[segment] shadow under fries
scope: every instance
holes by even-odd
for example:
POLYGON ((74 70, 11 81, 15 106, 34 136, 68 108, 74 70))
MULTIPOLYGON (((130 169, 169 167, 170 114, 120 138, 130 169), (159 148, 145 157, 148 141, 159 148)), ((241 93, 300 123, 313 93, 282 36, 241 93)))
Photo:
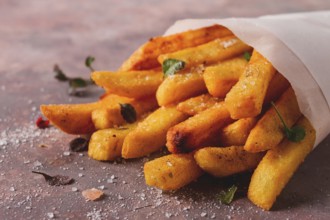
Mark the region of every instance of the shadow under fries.
POLYGON ((330 134, 326 139, 321 142, 317 148, 310 153, 310 154, 302 164, 282 192, 276 201, 271 211, 278 211, 297 208, 300 206, 306 206, 303 204, 311 204, 310 208, 317 206, 323 206, 325 200, 329 199, 330 191, 330 168, 329 164, 330 152, 329 148, 330 138, 330 134))

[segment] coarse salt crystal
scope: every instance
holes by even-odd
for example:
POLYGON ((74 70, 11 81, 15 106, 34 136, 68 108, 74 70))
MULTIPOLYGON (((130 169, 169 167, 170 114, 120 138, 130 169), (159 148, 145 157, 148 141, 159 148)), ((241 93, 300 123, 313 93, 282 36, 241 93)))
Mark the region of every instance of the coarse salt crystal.
POLYGON ((53 219, 55 216, 53 212, 48 212, 47 215, 48 218, 53 219))
POLYGON ((235 44, 236 42, 237 44, 237 39, 233 39, 229 40, 221 42, 221 45, 224 46, 222 47, 226 49, 227 48, 235 44))
POLYGON ((206 217, 207 215, 207 213, 205 212, 203 212, 199 215, 202 217, 206 217))
POLYGON ((70 156, 72 154, 68 151, 66 151, 62 153, 64 154, 62 155, 66 156, 70 156))

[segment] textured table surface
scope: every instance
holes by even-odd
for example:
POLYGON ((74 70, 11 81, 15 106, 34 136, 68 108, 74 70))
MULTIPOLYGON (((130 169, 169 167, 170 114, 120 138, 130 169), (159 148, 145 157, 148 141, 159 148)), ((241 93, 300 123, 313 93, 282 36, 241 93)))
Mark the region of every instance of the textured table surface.
POLYGON ((152 36, 160 35, 176 20, 186 18, 222 18, 236 16, 257 16, 270 14, 330 9, 330 2, 321 0, 273 1, 252 0, 240 1, 218 0, 190 1, 186 0, 168 1, 147 0, 135 1, 103 0, 95 1, 81 0, 77 1, 57 0, 50 1, 32 0, 27 1, 11 0, 0 0, 0 103, 0 219, 147 219, 212 219, 330 219, 330 190, 329 149, 330 137, 326 138, 311 154, 299 169, 280 196, 271 212, 266 212, 254 206, 245 196, 249 175, 242 175, 227 179, 216 179, 206 176, 178 192, 164 193, 145 185, 142 171, 142 167, 147 158, 129 161, 119 161, 115 163, 103 163, 89 159, 85 153, 68 153, 68 143, 74 137, 62 133, 54 128, 42 130, 35 128, 34 121, 40 114, 38 108, 41 103, 77 103, 94 101, 103 91, 92 88, 88 97, 78 98, 67 95, 68 85, 55 81, 52 69, 55 62, 71 76, 79 76, 88 77, 89 72, 84 66, 84 59, 88 54, 96 57, 95 68, 99 69, 114 70, 136 48, 152 36), (32 169, 52 174, 68 175, 76 180, 73 185, 56 187, 47 185, 40 175, 31 174, 32 169), (237 199, 229 206, 221 205, 215 195, 227 186, 240 181, 240 192, 237 199), (81 193, 83 189, 102 188, 106 195, 101 201, 86 202, 81 193), (42 148, 41 144, 48 146, 42 148))

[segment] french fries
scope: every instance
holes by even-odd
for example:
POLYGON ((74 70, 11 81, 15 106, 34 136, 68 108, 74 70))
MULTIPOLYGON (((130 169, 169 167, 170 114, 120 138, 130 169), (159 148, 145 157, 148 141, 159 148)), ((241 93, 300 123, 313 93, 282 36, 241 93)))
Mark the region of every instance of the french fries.
POLYGON ((216 39, 208 43, 198 46, 194 48, 189 48, 175 52, 167 54, 160 55, 158 58, 159 63, 161 64, 167 59, 176 59, 185 62, 185 67, 187 68, 200 65, 200 64, 207 65, 222 61, 244 53, 246 51, 250 51, 251 47, 245 44, 237 38, 233 36, 230 36, 216 39))
POLYGON ((313 147, 315 140, 316 133, 313 127, 305 117, 302 117, 297 124, 303 127, 306 132, 305 138, 299 142, 291 142, 286 139, 274 148, 268 151, 254 172, 252 176, 248 191, 248 198, 256 205, 266 210, 270 210, 276 199, 299 166, 304 161, 305 157, 309 154, 313 147))
POLYGON ((244 150, 242 146, 231 146, 229 147, 206 147, 199 150, 193 155, 198 165, 206 172, 214 176, 219 177, 223 177, 246 171, 256 168, 264 153, 250 153, 244 150))
POLYGON ((52 124, 63 131, 69 134, 89 134, 95 131, 95 127, 92 121, 91 115, 94 110, 107 107, 112 106, 118 105, 118 103, 126 103, 132 100, 131 99, 112 94, 111 94, 98 101, 93 103, 81 104, 52 105, 41 105, 40 109, 44 116, 49 119, 52 124))
POLYGON ((182 121, 186 119, 188 116, 178 111, 177 111, 175 107, 160 107, 141 122, 138 125, 134 130, 127 135, 124 141, 122 151, 122 157, 127 159, 131 158, 135 158, 142 157, 154 152, 158 151, 165 146, 166 140, 166 133, 169 128, 182 121))
POLYGON ((99 130, 93 133, 89 142, 88 151, 88 156, 96 160, 103 161, 112 161, 121 156, 122 148, 124 139, 127 135, 129 133, 136 127, 138 122, 131 124, 127 124, 122 127, 99 130))
POLYGON ((156 97, 159 105, 164 106, 177 103, 186 99, 206 92, 206 87, 203 78, 203 74, 196 72, 193 73, 179 74, 167 77, 161 84, 158 89, 156 93, 156 97))
POLYGON ((194 159, 193 154, 171 154, 156 159, 149 162, 145 163, 144 168, 144 172, 147 185, 154 186, 163 190, 176 190, 190 183, 195 180, 203 174, 202 170, 200 168, 196 163, 194 159))
POLYGON ((138 99, 151 96, 155 94, 156 90, 163 80, 163 73, 159 70, 149 70, 147 71, 133 71, 119 72, 99 71, 93 72, 91 77, 96 84, 106 89, 108 93, 112 93, 127 97, 135 98, 138 99))
POLYGON ((261 113, 264 98, 270 81, 274 75, 276 71, 270 62, 264 58, 261 54, 254 50, 250 60, 244 72, 237 83, 233 87, 228 93, 225 98, 225 102, 230 114, 233 119, 237 119, 250 117, 254 117, 261 113))
POLYGON ((257 122, 257 118, 244 118, 236 121, 224 127, 220 133, 220 140, 221 146, 244 146, 252 128, 254 127, 257 122))
MULTIPOLYGON (((262 117, 257 123, 255 127, 251 131, 244 147, 245 150, 251 152, 258 152, 267 150, 276 147, 281 141, 284 137, 284 129, 283 125, 278 116, 274 108, 270 108, 262 117)), ((276 105, 282 116, 287 125, 290 127, 298 120, 301 114, 293 89, 290 87, 280 98, 276 103, 276 105)))
POLYGON ((219 63, 215 65, 205 68, 203 77, 208 91, 211 95, 217 97, 224 98, 226 95, 239 79, 243 72, 248 62, 245 58, 241 57, 237 57, 219 63))
POLYGON ((170 53, 187 48, 192 47, 203 44, 215 39, 230 35, 233 33, 223 26, 217 25, 212 26, 188 31, 180 33, 167 36, 163 36, 151 38, 150 40, 139 48, 124 62, 120 68, 120 71, 142 70, 146 70, 155 68, 161 65, 157 61, 158 56, 162 54, 170 53))
POLYGON ((139 158, 160 150, 166 146, 170 154, 145 163, 144 168, 146 184, 165 190, 176 190, 192 182, 205 173, 221 178, 256 168, 252 177, 248 192, 248 198, 256 205, 266 210, 270 209, 278 196, 297 168, 311 150, 315 140, 315 130, 306 118, 301 114, 294 92, 287 79, 273 67, 269 61, 235 36, 227 29, 218 25, 162 37, 153 38, 137 50, 116 72, 104 71, 95 71, 92 75, 92 79, 107 92, 103 98, 93 103, 69 105, 41 105, 41 112, 56 126, 69 134, 91 134, 88 153, 91 158, 102 161, 112 161, 119 157, 126 159, 139 158), (295 139, 294 129, 290 129, 295 123, 303 127, 298 136, 302 139, 304 130, 306 134, 303 140, 295 139), (252 57, 247 56, 253 50, 252 57), (128 109, 122 108, 125 103, 128 109))
POLYGON ((177 105, 177 110, 189 115, 195 115, 213 106, 221 100, 208 94, 204 94, 199 96, 188 99, 182 102, 177 105))
POLYGON ((168 150, 172 153, 187 153, 204 146, 216 144, 219 142, 219 134, 220 129, 229 124, 232 120, 223 102, 221 102, 216 104, 210 108, 170 128, 167 133, 167 140, 166 145, 168 150))

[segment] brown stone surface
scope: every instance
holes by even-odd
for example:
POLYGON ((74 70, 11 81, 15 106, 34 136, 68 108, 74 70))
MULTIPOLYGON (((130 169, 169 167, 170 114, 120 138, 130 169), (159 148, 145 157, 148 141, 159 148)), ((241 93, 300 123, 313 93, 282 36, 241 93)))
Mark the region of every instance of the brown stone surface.
POLYGON ((232 1, 227 0, 217 1, 208 0, 198 1, 179 0, 175 1, 160 1, 152 0, 132 1, 106 0, 94 1, 82 0, 78 1, 70 0, 38 1, 0 0, 0 103, 0 219, 82 219, 164 219, 168 217, 174 219, 208 219, 214 217, 218 219, 330 219, 330 194, 329 149, 330 137, 327 137, 307 159, 283 191, 271 212, 262 211, 249 202, 244 195, 248 184, 248 174, 224 180, 204 177, 184 189, 171 193, 162 193, 145 185, 142 171, 142 167, 147 158, 113 163, 103 163, 89 159, 85 153, 68 153, 68 143, 74 137, 62 133, 53 128, 42 130, 35 129, 34 121, 39 114, 38 106, 43 103, 77 103, 95 100, 102 92, 97 89, 91 89, 88 98, 75 98, 67 95, 67 84, 58 82, 53 78, 52 67, 56 62, 71 76, 88 76, 89 72, 83 65, 86 55, 96 56, 95 68, 115 70, 123 60, 139 45, 152 36, 162 34, 175 20, 183 18, 205 18, 237 16, 254 16, 279 13, 330 9, 330 2, 322 0, 282 1, 264 1, 260 0, 232 1), (241 182, 239 196, 231 206, 221 205, 215 196, 218 192, 236 182, 241 182), (69 176, 75 179, 75 184, 57 187, 47 185, 41 176, 31 173, 34 169, 53 175, 59 174, 69 176), (102 200, 86 202, 80 192, 94 187, 102 189, 106 195, 102 200), (39 147, 42 143, 47 147, 39 147))

